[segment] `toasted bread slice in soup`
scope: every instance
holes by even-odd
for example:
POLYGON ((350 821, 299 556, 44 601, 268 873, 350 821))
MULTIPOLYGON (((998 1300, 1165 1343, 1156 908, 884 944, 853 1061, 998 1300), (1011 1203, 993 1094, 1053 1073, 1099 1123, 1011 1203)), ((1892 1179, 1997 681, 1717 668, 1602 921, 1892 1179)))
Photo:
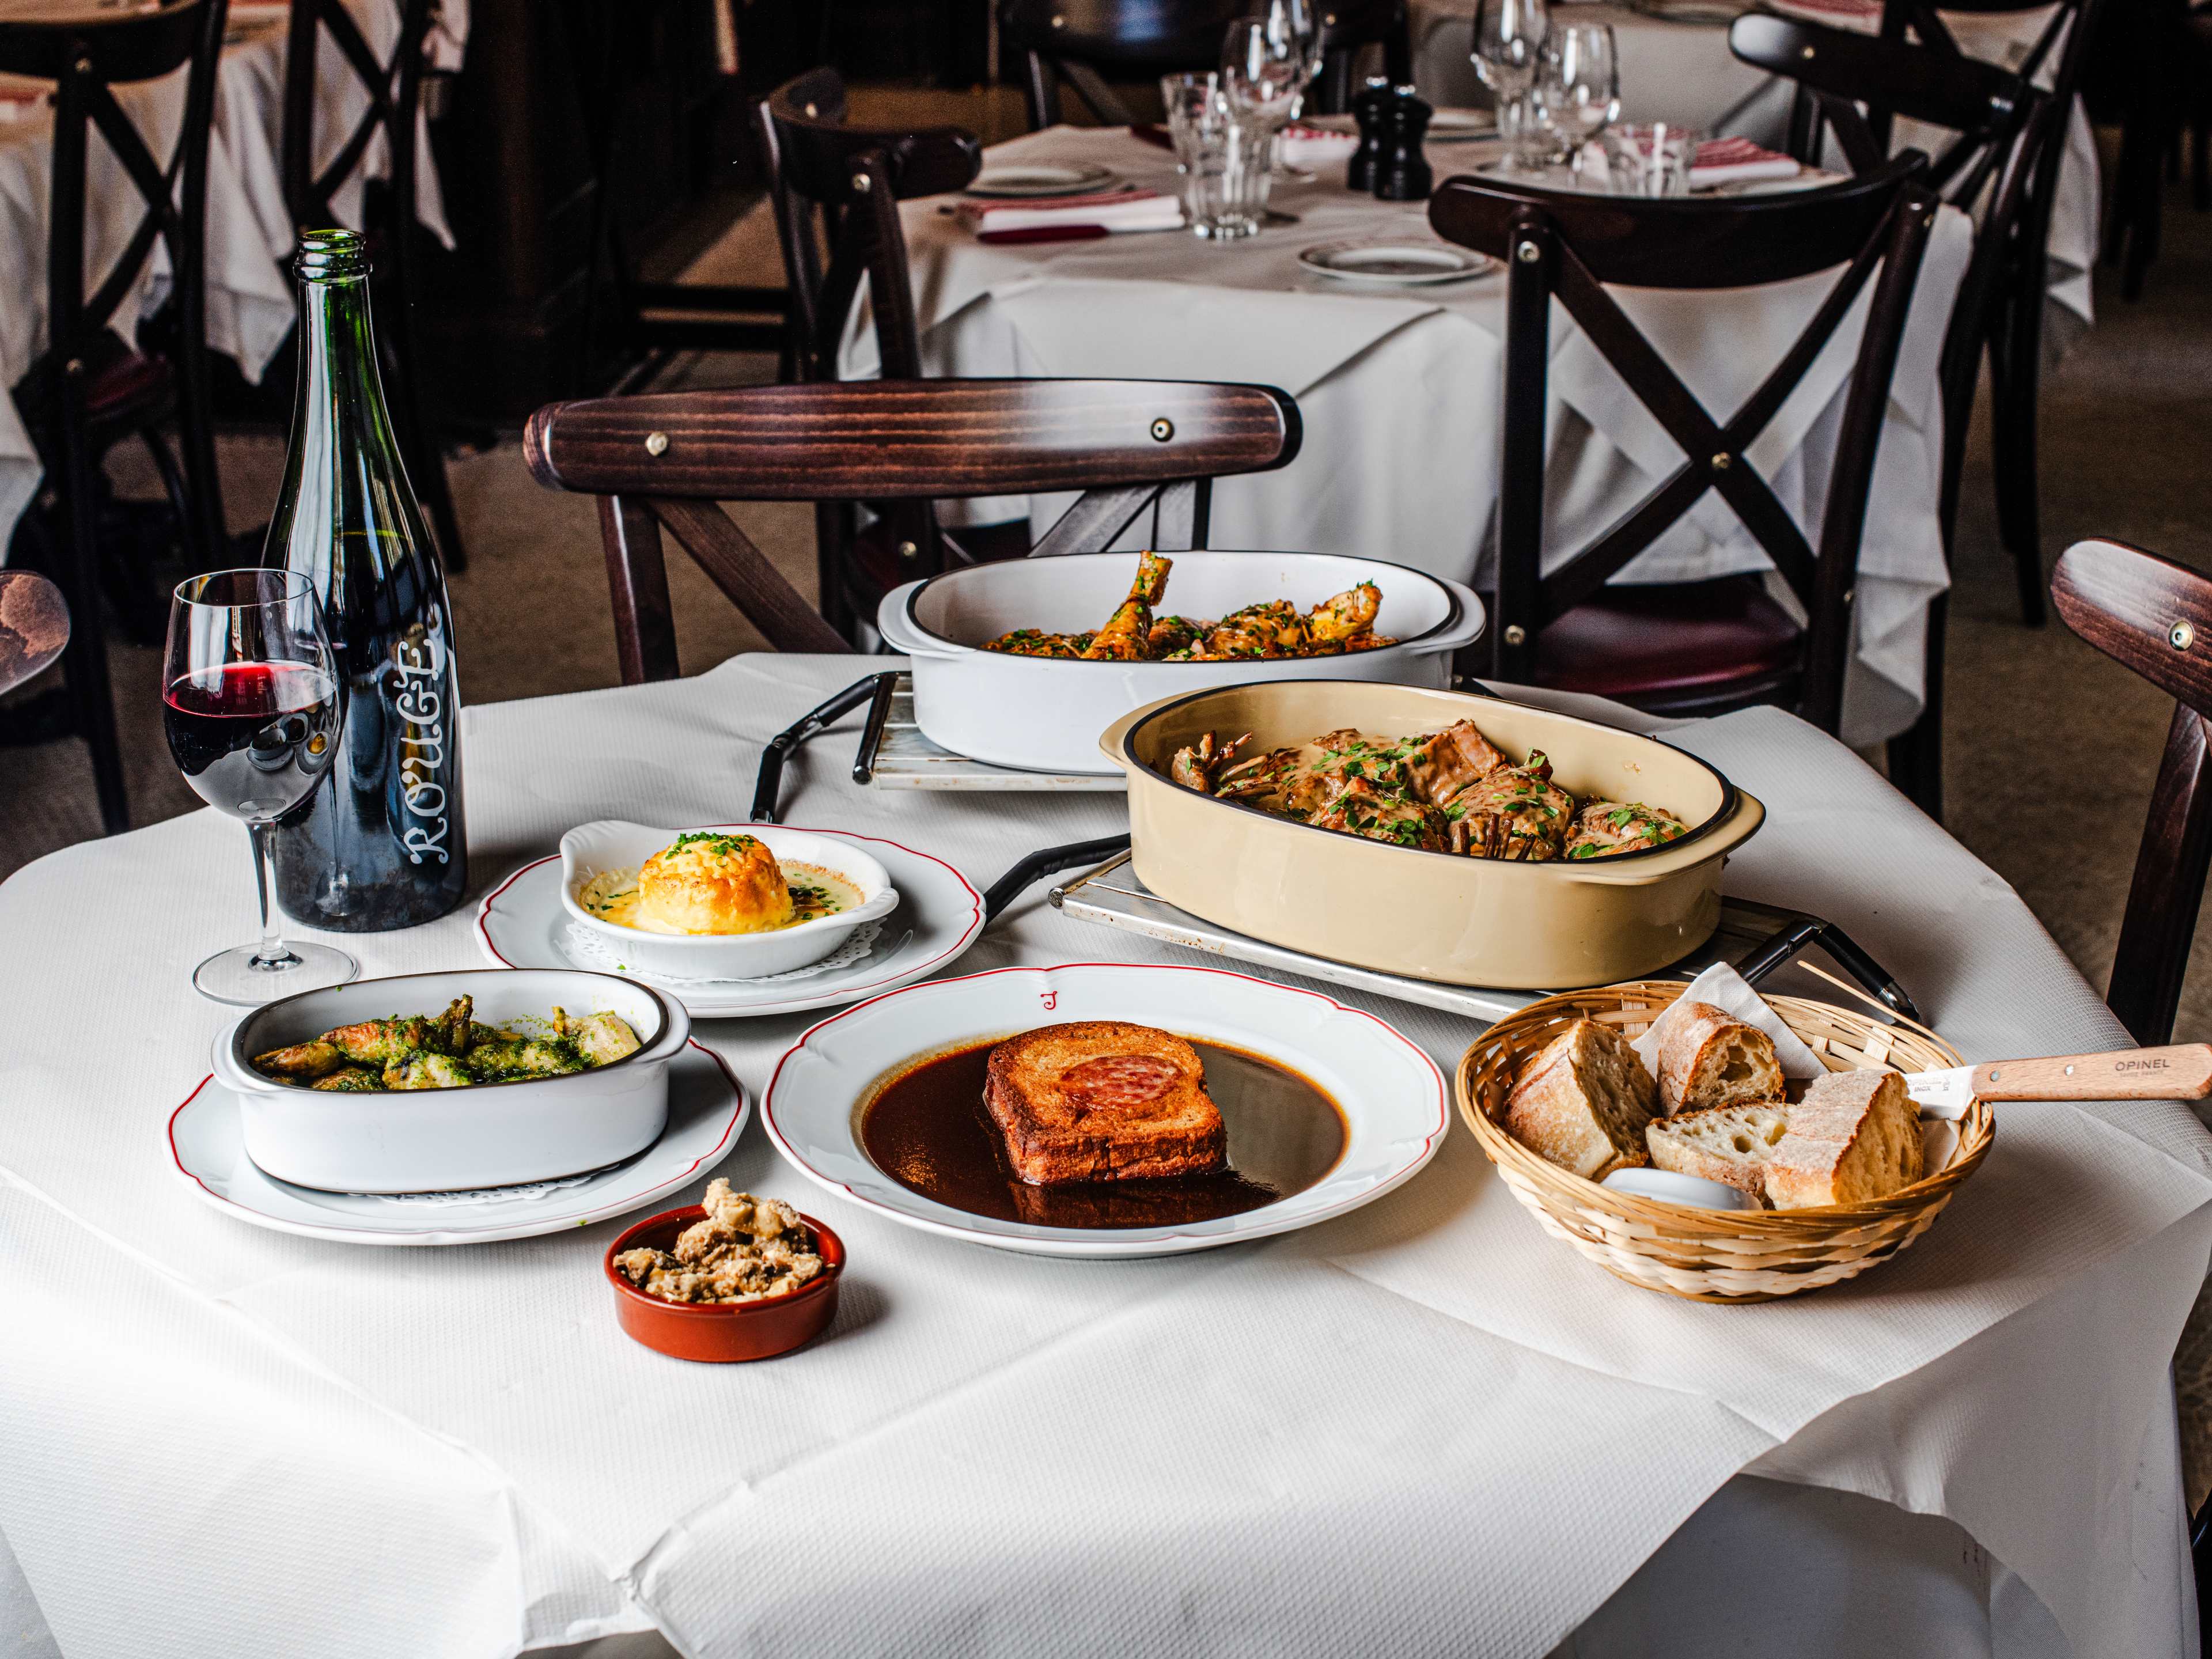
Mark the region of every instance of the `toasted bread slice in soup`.
POLYGON ((1220 1113, 1206 1091, 1201 1060, 1188 1042, 1152 1028, 1119 1021, 1092 1021, 1042 1027, 998 1045, 988 1059, 983 1103, 1002 1133, 1013 1170, 1023 1182, 1036 1184, 1173 1176, 1218 1171, 1226 1164, 1226 1132, 1220 1113))
POLYGON ((1670 1114, 1760 1101, 1781 1101, 1784 1092, 1784 1077, 1770 1036, 1710 1003, 1685 1003, 1669 1013, 1656 1066, 1662 1109, 1670 1114))
POLYGON ((1644 1132, 1656 1103, 1655 1085, 1641 1059, 1616 1029, 1584 1018, 1570 1025, 1523 1069, 1507 1100, 1503 1124, 1515 1138, 1547 1160, 1589 1179, 1601 1180, 1614 1170, 1648 1164, 1644 1132))
POLYGON ((1766 1194, 1778 1209, 1860 1203, 1882 1198, 1918 1181, 1923 1174, 1924 1152, 1917 1113, 1899 1075, 1892 1072, 1863 1069, 1828 1074, 1814 1081, 1801 1101, 1788 1109, 1788 1132, 1776 1146, 1764 1175, 1766 1194))
POLYGON ((1652 1164, 1658 1169, 1723 1182, 1739 1188, 1758 1205, 1765 1206, 1765 1174, 1776 1146, 1787 1133, 1788 1121, 1781 1103, 1758 1103, 1688 1112, 1655 1119, 1644 1131, 1652 1164))

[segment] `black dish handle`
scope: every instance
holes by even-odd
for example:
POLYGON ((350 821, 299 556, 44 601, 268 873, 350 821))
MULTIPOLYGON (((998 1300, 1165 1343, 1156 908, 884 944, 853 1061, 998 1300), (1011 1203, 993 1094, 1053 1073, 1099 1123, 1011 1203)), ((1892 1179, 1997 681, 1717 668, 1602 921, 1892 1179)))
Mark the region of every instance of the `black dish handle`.
MULTIPOLYGON (((867 677, 841 690, 770 740, 762 755, 750 817, 751 822, 773 824, 779 822, 779 799, 785 762, 790 755, 864 702, 872 701, 869 731, 880 738, 881 717, 887 715, 894 672, 867 677)), ((872 744, 866 751, 872 755, 872 744)))
POLYGON ((1010 868, 984 895, 986 922, 995 919, 1040 878, 1081 865, 1099 863, 1130 848, 1130 836, 1124 834, 1044 849, 1032 854, 1010 868))
POLYGON ((1885 968, 1835 924, 1809 915, 1792 921, 1753 950, 1738 966, 1743 979, 1754 985, 1810 946, 1819 945, 1877 1000, 1901 1016, 1919 1023, 1921 1017, 1915 1003, 1885 968))

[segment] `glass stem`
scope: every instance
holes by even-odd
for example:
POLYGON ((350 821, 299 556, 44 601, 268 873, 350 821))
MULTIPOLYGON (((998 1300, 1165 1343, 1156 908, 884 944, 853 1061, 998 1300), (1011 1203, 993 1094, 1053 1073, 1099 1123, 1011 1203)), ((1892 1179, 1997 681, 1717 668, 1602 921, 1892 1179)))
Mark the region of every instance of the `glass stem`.
POLYGON ((299 960, 289 950, 283 939, 280 913, 271 902, 271 858, 270 837, 272 824, 258 821, 248 825, 252 845, 261 920, 261 940, 250 965, 263 971, 276 971, 295 965, 299 960))

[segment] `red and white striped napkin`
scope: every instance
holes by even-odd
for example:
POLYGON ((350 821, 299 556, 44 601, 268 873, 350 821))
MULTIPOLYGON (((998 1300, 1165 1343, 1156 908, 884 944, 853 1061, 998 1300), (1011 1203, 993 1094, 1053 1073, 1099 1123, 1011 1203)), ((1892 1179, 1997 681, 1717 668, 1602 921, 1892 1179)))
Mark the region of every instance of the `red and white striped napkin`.
POLYGON ((0 123, 9 123, 29 118, 41 109, 53 88, 53 83, 34 77, 0 74, 0 123))
POLYGON ((1278 155, 1285 166, 1309 169, 1347 161, 1360 143, 1358 135, 1300 125, 1285 126, 1279 138, 1278 155))
POLYGON ((987 201, 963 200, 956 209, 962 222, 983 234, 996 235, 1018 231, 1095 228, 1110 234, 1180 228, 1183 222, 1181 206, 1175 198, 1132 185, 1081 195, 987 201))
POLYGON ((1765 149, 1743 137, 1725 137, 1702 142, 1698 147, 1687 179, 1692 191, 1736 182, 1796 177, 1802 170, 1799 164, 1790 156, 1765 149))
POLYGON ((1882 12, 1881 0, 1764 0, 1768 8, 1777 13, 1811 21, 1869 32, 1878 30, 1882 12))

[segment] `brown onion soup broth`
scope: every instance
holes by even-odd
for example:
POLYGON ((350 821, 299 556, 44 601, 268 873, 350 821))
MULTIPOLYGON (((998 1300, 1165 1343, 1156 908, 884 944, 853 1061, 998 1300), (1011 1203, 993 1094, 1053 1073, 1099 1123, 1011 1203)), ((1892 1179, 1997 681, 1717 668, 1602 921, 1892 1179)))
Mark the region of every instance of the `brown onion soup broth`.
POLYGON ((997 1039, 921 1060, 883 1086, 862 1109, 860 1136, 865 1152, 880 1170, 924 1197, 967 1212, 999 1220, 1066 1228, 1141 1228, 1186 1224, 1260 1208, 1316 1184, 1339 1162, 1348 1138, 1345 1121, 1333 1098, 1307 1079, 1260 1055, 1188 1038, 1200 1056, 1207 1092, 1222 1115, 1228 1139, 1229 1170, 1216 1175, 1031 1186, 1018 1180, 1006 1157, 1001 1135, 982 1103, 988 1061, 997 1039))

